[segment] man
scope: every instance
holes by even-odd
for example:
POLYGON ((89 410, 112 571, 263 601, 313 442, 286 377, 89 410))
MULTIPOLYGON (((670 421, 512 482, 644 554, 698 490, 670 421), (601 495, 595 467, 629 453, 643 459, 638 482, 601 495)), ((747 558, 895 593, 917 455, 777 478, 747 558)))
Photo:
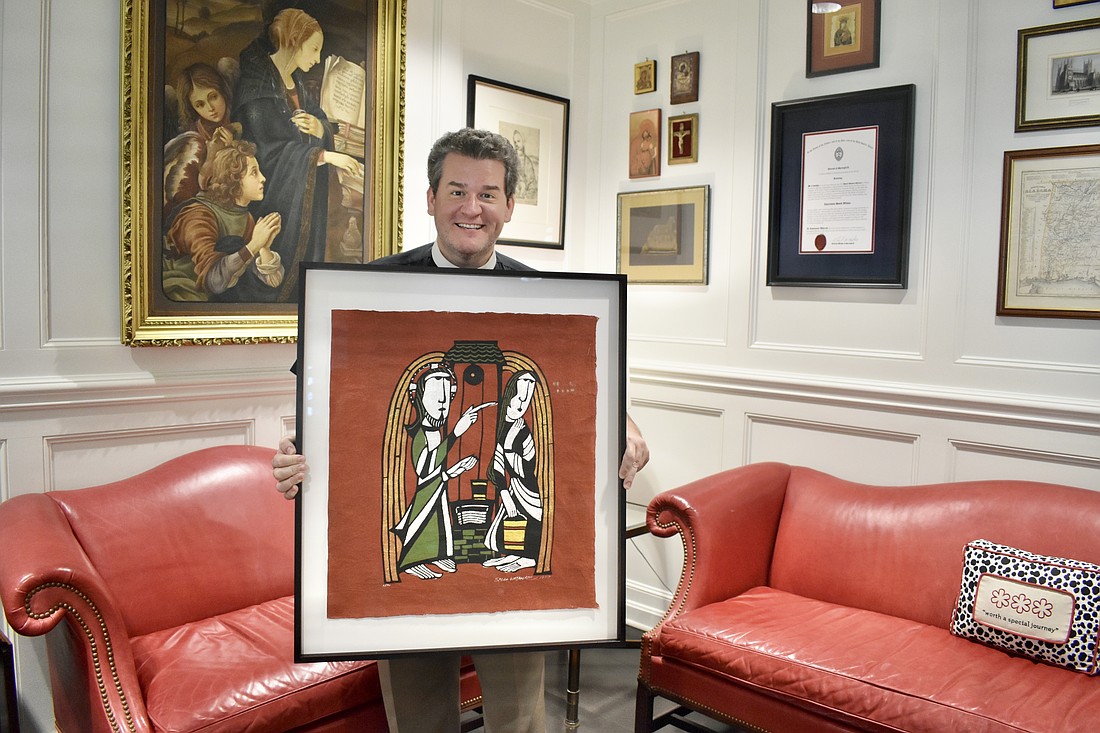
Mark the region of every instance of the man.
MULTIPOLYGON (((519 167, 516 151, 504 137, 486 131, 465 129, 443 135, 433 146, 428 158, 427 210, 436 223, 436 242, 377 260, 376 264, 520 270, 533 269, 494 250, 497 239, 512 214, 519 167)), ((400 733, 456 733, 459 729, 459 671, 461 652, 423 654, 379 663, 391 729, 400 733)), ((544 660, 543 652, 505 652, 472 655, 483 692, 483 708, 487 733, 545 733, 544 660)), ((272 464, 278 490, 288 498, 294 497, 307 469, 304 458, 296 452, 292 436, 283 439, 272 464)), ((627 416, 627 447, 618 473, 627 489, 649 459, 649 451, 639 429, 627 416)))

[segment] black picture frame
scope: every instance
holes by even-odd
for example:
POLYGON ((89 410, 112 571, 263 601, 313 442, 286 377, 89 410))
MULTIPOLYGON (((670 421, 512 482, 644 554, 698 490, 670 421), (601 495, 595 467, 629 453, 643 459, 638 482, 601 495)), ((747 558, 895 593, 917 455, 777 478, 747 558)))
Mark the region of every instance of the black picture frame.
POLYGON ((903 85, 870 90, 772 103, 767 285, 778 286, 906 288, 907 280, 913 158, 915 85, 903 85), (807 182, 806 144, 831 144, 836 146, 809 153, 822 152, 837 158, 838 167, 811 171, 807 182), (854 137, 853 147, 863 163, 841 168, 839 162, 854 137), (853 221, 864 223, 849 249, 843 240, 854 230, 853 221), (867 206, 853 200, 852 192, 859 192, 867 206), (829 175, 828 189, 815 176, 829 175), (862 180, 860 170, 873 165, 862 180), (813 247, 806 245, 812 235, 813 247), (874 145, 862 144, 870 138, 874 145))
POLYGON ((297 441, 312 466, 296 497, 295 659, 300 662, 381 658, 448 650, 571 649, 616 645, 625 639, 625 495, 617 469, 625 446, 626 276, 613 274, 454 269, 302 263, 297 372, 297 441), (518 445, 522 438, 525 484, 539 498, 536 524, 515 529, 497 494, 502 486, 518 493, 516 472, 499 481, 491 475, 501 444, 518 445), (449 516, 446 555, 454 564, 432 576, 409 571, 417 564, 435 570, 435 559, 409 559, 405 541, 418 553, 423 538, 410 528, 443 521, 449 516), (513 569, 484 562, 513 551, 517 533, 531 564, 513 569), (450 410, 421 415, 416 405, 439 405, 448 392, 437 380, 450 382, 450 410), (513 382, 529 377, 526 401, 517 406, 513 382), (443 446, 430 460, 416 460, 429 445, 443 446), (423 490, 434 495, 425 505, 418 502, 423 490))
POLYGON ((564 249, 568 152, 569 99, 509 83, 469 74, 467 94, 467 125, 500 133, 515 144, 521 159, 520 181, 517 187, 512 218, 497 240, 499 244, 555 249, 564 249))

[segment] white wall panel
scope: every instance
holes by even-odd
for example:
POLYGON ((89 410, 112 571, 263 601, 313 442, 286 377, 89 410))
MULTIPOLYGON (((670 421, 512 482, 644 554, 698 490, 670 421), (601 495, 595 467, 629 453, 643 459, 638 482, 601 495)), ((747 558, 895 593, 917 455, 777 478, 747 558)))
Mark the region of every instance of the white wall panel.
POLYGON ((915 483, 920 436, 840 422, 821 422, 774 415, 746 414, 746 463, 774 461, 807 466, 853 481, 886 485, 902 485, 915 483))
POLYGON ((129 477, 183 454, 204 448, 230 444, 254 444, 255 422, 248 418, 214 423, 161 425, 135 429, 111 430, 46 437, 44 444, 45 462, 48 469, 44 490, 72 489, 93 486, 129 477))
POLYGON ((1100 438, 1092 441, 1092 452, 1085 454, 1062 450, 1046 450, 1036 447, 982 443, 962 440, 950 440, 953 451, 953 459, 951 467, 951 480, 965 481, 999 478, 1017 480, 1042 481, 1067 484, 1100 491, 1100 438))
POLYGON ((628 502, 644 506, 659 492, 716 472, 726 465, 724 447, 726 443, 724 413, 716 404, 693 405, 682 402, 662 401, 647 399, 631 399, 629 412, 653 450, 650 463, 639 473, 628 494, 628 502))

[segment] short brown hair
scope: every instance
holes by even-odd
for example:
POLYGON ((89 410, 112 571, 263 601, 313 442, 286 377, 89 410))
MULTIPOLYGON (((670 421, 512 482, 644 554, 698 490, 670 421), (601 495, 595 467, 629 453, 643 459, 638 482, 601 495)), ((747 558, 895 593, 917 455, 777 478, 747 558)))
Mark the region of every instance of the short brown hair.
POLYGON ((428 156, 427 170, 430 187, 437 194, 442 176, 443 162, 448 154, 453 153, 477 160, 497 160, 503 163, 505 170, 505 184, 504 193, 509 200, 514 195, 518 180, 519 159, 516 151, 511 142, 501 135, 485 130, 465 128, 457 131, 444 134, 434 144, 428 156))

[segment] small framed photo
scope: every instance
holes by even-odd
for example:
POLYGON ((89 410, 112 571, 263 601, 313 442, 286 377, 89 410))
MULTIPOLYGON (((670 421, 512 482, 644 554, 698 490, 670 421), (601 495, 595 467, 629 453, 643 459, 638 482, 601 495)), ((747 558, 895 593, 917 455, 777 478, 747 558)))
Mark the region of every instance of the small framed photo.
POLYGON ((692 163, 698 161, 698 113, 684 115, 672 116, 668 118, 668 164, 692 163))
POLYGON ((1096 70, 1100 65, 1100 17, 1040 27, 1018 30, 1015 131, 1019 132, 1100 125, 1100 82, 1096 70))
POLYGON ((628 165, 629 179, 655 177, 660 175, 660 167, 661 109, 653 109, 631 113, 629 123, 629 160, 628 165))
POLYGON ((435 651, 574 648, 611 645, 625 638, 624 498, 618 467, 625 442, 625 277, 618 275, 332 265, 304 265, 298 344, 297 439, 312 468, 296 500, 295 658, 301 662, 389 657, 435 651))
POLYGON ((1004 154, 1003 185, 997 311, 999 316, 1016 316, 1100 319, 1100 286, 1097 282, 1097 263, 1094 245, 1092 255, 1088 253, 1090 236, 1095 243, 1095 223, 1089 224, 1090 211, 1094 221, 1098 203, 1097 188, 1100 183, 1100 145, 1077 146, 1009 151, 1004 154))
POLYGON ((617 267, 619 273, 626 275, 630 282, 659 283, 706 284, 709 231, 709 185, 684 188, 618 193, 617 233, 618 239, 617 267))
POLYGON ((519 176, 514 196, 515 204, 511 219, 498 240, 499 244, 557 249, 564 249, 564 237, 569 117, 569 99, 482 77, 470 75, 468 79, 467 122, 469 126, 497 132, 513 143, 520 160, 519 176))
POLYGON ((634 65, 634 95, 654 92, 656 89, 656 60, 651 60, 647 60, 634 65))
POLYGON ((1053 0, 1053 8, 1057 9, 1062 8, 1098 2, 1100 2, 1100 0, 1053 0))
POLYGON ((680 104, 698 101, 699 95, 700 52, 696 51, 673 56, 671 60, 670 104, 680 104))
POLYGON ((829 13, 813 12, 814 2, 807 2, 807 44, 806 77, 813 77, 879 67, 880 53, 880 0, 839 0, 840 9, 829 13))
POLYGON ((767 285, 898 288, 906 288, 910 222, 914 132, 915 85, 899 86, 776 103, 772 105, 770 194, 767 273, 767 285))

